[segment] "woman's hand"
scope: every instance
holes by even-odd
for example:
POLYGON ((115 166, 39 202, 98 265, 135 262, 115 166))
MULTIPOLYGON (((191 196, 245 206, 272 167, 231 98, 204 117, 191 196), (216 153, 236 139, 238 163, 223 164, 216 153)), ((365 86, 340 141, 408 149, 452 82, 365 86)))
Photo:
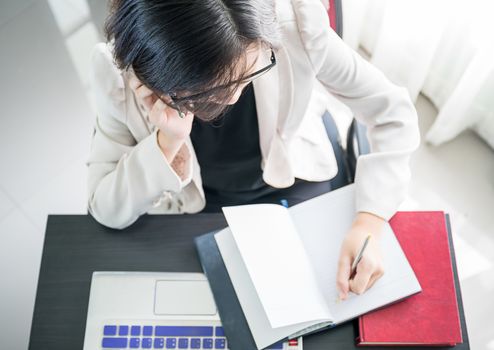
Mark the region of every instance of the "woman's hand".
MULTIPOLYGON (((186 110, 185 118, 180 118, 177 110, 170 107, 154 94, 155 93, 144 85, 134 76, 129 79, 129 85, 134 92, 138 101, 144 108, 148 114, 150 122, 158 128, 158 143, 163 152, 170 163, 172 162, 175 156, 182 146, 191 131, 194 115, 186 110)), ((163 96, 162 99, 169 99, 169 96, 163 96)))
POLYGON ((337 285, 340 292, 339 296, 341 300, 347 299, 349 290, 359 295, 369 289, 384 273, 381 253, 379 247, 379 241, 384 223, 384 219, 369 213, 359 212, 356 217, 340 248, 340 254, 338 266, 337 281, 337 285), (360 261, 357 266, 356 273, 350 280, 351 266, 369 233, 372 236, 360 261))

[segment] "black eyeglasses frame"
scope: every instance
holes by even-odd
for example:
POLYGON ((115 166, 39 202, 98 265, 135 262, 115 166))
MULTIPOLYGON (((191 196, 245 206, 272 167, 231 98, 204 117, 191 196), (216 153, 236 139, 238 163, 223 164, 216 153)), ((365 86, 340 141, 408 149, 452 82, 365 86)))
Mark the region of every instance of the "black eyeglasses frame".
POLYGON ((176 110, 181 118, 185 118, 185 113, 181 109, 179 105, 185 101, 196 100, 202 98, 200 97, 209 96, 216 91, 220 91, 229 87, 233 85, 243 83, 250 80, 251 81, 257 78, 266 73, 276 65, 276 57, 274 53, 273 49, 271 49, 271 55, 270 59, 271 63, 265 67, 257 71, 252 73, 245 77, 239 80, 234 81, 227 84, 218 86, 208 90, 198 93, 186 96, 177 97, 176 94, 170 94, 169 97, 171 101, 165 101, 159 94, 155 94, 159 99, 172 108, 176 110))

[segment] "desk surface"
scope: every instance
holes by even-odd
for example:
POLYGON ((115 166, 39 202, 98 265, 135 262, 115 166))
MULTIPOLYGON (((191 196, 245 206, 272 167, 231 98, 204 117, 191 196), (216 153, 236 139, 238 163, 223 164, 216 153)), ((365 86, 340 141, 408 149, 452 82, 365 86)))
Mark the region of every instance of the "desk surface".
MULTIPOLYGON (((201 267, 196 254, 193 238, 203 233, 225 227, 226 222, 222 214, 198 214, 194 215, 161 216, 147 215, 126 230, 118 231, 103 227, 88 215, 71 215, 49 216, 44 245, 32 325, 29 349, 34 350, 82 349, 84 337, 91 278, 93 271, 158 271, 181 272, 201 272, 201 267)), ((358 331, 357 322, 348 322, 329 331, 304 338, 304 349, 360 349, 353 344, 358 331)), ((457 345, 454 349, 469 349, 468 338, 456 269, 455 259, 453 259, 456 285, 458 290, 460 313, 464 343, 457 345)), ((417 348, 407 347, 407 350, 417 349, 424 350, 424 347, 417 348)), ((374 350, 390 348, 373 347, 374 350)))

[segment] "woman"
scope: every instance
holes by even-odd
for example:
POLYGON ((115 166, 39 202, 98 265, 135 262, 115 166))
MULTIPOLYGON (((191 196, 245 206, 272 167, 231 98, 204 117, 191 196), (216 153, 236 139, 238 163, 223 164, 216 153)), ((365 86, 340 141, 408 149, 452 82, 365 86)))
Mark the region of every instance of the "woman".
POLYGON ((409 175, 408 160, 419 141, 416 113, 406 91, 390 83, 381 73, 346 46, 330 28, 325 9, 319 0, 115 0, 106 27, 109 44, 98 44, 93 53, 93 88, 98 113, 89 161, 89 210, 97 221, 114 228, 125 228, 146 212, 169 214, 219 210, 222 205, 276 201, 287 197, 291 204, 331 190, 328 181, 339 171, 321 117, 325 113, 327 94, 332 94, 351 108, 359 120, 367 126, 372 153, 360 157, 356 174, 356 217, 341 247, 338 283, 341 298, 345 299, 350 291, 360 294, 372 286, 383 274, 378 239, 371 240, 354 278, 349 280, 351 263, 369 232, 378 238, 384 222, 392 216, 405 195, 409 175))

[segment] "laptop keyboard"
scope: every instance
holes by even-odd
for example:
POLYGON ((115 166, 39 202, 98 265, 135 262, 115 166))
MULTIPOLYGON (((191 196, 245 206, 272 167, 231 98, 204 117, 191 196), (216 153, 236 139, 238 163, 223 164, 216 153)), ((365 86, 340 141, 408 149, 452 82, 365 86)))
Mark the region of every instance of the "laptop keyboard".
MULTIPOLYGON (((102 339, 101 343, 102 349, 228 349, 227 342, 222 326, 162 326, 158 325, 154 326, 150 325, 104 325, 102 333, 102 339)), ((282 341, 269 348, 270 349, 284 349, 282 341)))

